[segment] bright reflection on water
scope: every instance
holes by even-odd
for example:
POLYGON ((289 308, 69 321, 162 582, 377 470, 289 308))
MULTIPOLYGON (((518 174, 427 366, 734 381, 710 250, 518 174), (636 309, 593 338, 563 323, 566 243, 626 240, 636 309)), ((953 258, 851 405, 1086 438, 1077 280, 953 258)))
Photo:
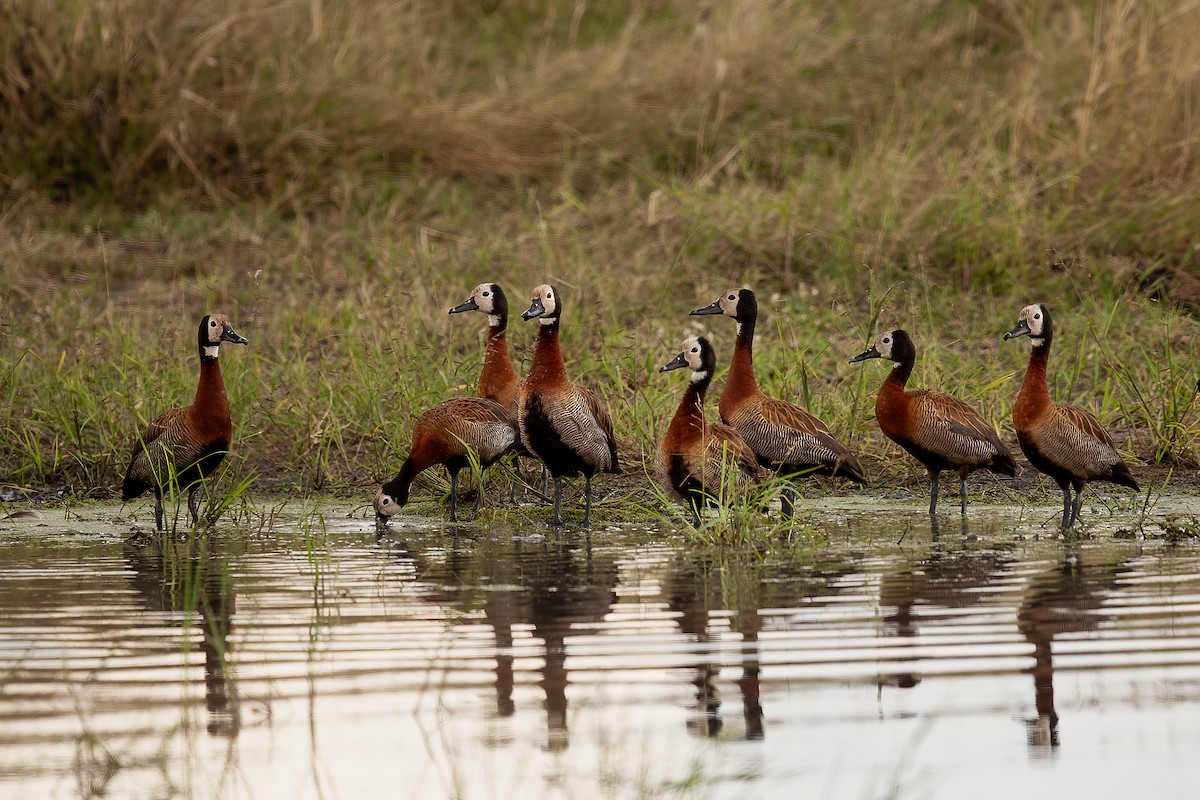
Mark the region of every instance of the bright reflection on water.
POLYGON ((0 523, 0 784, 1 797, 466 797, 1039 797, 1198 796, 1200 768, 1192 766, 1200 739, 1200 550, 1104 537, 1068 545, 1000 510, 973 507, 972 540, 944 529, 936 540, 918 512, 830 515, 827 545, 785 550, 763 561, 686 547, 676 531, 628 526, 595 532, 456 528, 409 517, 378 542, 369 522, 330 510, 325 523, 278 525, 269 533, 230 530, 158 549, 126 545, 112 510, 38 523, 0 523))

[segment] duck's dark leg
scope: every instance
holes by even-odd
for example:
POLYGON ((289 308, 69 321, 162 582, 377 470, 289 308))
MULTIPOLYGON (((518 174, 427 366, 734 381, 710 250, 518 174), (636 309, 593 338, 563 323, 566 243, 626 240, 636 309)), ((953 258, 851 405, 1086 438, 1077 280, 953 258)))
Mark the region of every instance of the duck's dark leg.
POLYGON ((1071 522, 1072 528, 1077 521, 1082 501, 1082 494, 1083 488, 1081 487, 1076 490, 1074 502, 1072 507, 1071 522))
POLYGON ((1072 514, 1071 493, 1070 484, 1062 486, 1064 502, 1062 521, 1062 530, 1069 530, 1073 522, 1072 514))
POLYGON ((553 476, 554 485, 553 524, 559 526, 564 524, 561 512, 562 478, 559 476, 553 476))
POLYGON ((585 475, 585 512, 583 522, 583 527, 590 527, 591 486, 591 475, 585 475))
POLYGON ((519 456, 513 456, 512 460, 512 464, 515 477, 510 483, 509 501, 511 505, 516 505, 516 490, 518 481, 523 481, 523 476, 520 468, 521 464, 521 460, 519 456))
POLYGON ((936 515, 936 509, 938 497, 940 470, 928 469, 929 474, 931 497, 929 511, 930 516, 936 515))
POLYGON ((961 509, 961 514, 965 520, 966 515, 968 490, 967 489, 967 480, 965 476, 960 476, 960 487, 961 509))
POLYGON ((191 518, 191 523, 194 529, 198 523, 198 512, 196 500, 196 495, 200 487, 199 482, 188 491, 188 506, 191 518))
POLYGON ((781 493, 781 515, 785 518, 791 518, 794 516, 795 504, 795 493, 793 489, 789 487, 784 487, 781 493))
POLYGON ((162 493, 161 489, 155 488, 155 510, 156 528, 159 532, 164 530, 164 515, 162 493))
POLYGON ((484 477, 487 472, 481 472, 480 478, 475 501, 473 511, 468 521, 474 520, 479 514, 481 507, 485 484, 484 477))

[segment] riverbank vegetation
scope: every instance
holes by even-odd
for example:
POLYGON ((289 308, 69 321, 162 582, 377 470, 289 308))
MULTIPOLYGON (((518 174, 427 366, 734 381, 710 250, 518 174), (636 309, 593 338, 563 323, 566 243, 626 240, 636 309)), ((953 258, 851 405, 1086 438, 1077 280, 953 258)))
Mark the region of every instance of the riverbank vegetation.
POLYGON ((1015 444, 1010 417, 1028 346, 999 340, 1026 303, 1047 302, 1058 325, 1051 391, 1096 413, 1132 463, 1195 482, 1200 456, 1200 239, 1198 104, 1200 7, 1184 2, 1097 3, 816 1, 811 3, 517 0, 334 3, 251 0, 175 7, 145 0, 103 4, 17 0, 0 11, 0 482, 13 491, 113 498, 134 432, 166 407, 189 402, 196 378, 195 325, 205 312, 226 312, 251 344, 221 357, 236 426, 227 479, 265 493, 367 494, 400 465, 413 419, 438 400, 472 393, 482 357, 482 317, 446 315, 480 281, 500 281, 513 303, 509 340, 520 368, 528 363, 535 331, 517 318, 536 283, 557 283, 566 303, 562 342, 573 378, 601 394, 617 424, 623 461, 639 481, 682 388, 656 371, 686 333, 707 330, 724 365, 732 349, 732 322, 686 315, 732 285, 752 285, 762 305, 756 363, 765 390, 803 403, 857 449, 874 483, 925 480, 912 461, 880 435, 872 415, 883 366, 847 364, 882 328, 906 327, 920 350, 912 384, 950 392, 973 404, 1015 444))

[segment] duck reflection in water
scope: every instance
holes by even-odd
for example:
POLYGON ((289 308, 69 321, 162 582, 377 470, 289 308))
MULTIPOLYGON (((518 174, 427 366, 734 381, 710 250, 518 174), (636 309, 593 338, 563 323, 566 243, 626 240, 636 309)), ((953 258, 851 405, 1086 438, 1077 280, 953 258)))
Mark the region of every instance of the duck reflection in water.
MULTIPOLYGON (((612 554, 594 558, 590 533, 580 539, 543 541, 532 544, 516 540, 507 552, 496 552, 496 542, 489 540, 474 541, 463 535, 453 536, 443 563, 435 563, 432 552, 423 552, 403 545, 404 556, 414 559, 419 576, 436 576, 442 587, 429 598, 467 612, 482 605, 486 620, 494 631, 496 717, 503 719, 516 714, 514 660, 514 628, 530 627, 532 638, 540 640, 542 661, 538 685, 542 688, 547 725, 546 749, 555 753, 569 747, 568 706, 568 638, 595 635, 616 601, 617 568, 612 554)), ((492 737, 495 744, 506 743, 507 735, 492 737)))
POLYGON ((124 556, 129 567, 128 580, 136 591, 141 604, 147 611, 169 615, 176 624, 184 625, 193 613, 199 612, 202 638, 200 648, 204 656, 205 700, 208 735, 236 739, 241 727, 240 704, 236 684, 231 677, 229 640, 235 608, 235 597, 228 574, 228 562, 207 551, 208 544, 200 540, 180 543, 164 540, 160 547, 124 545, 124 556))
POLYGON ((1064 541, 1061 562, 1032 578, 1018 612, 1018 628, 1025 639, 1033 645, 1034 666, 1029 670, 1034 677, 1036 718, 1025 719, 1027 742, 1032 757, 1051 755, 1059 746, 1058 715, 1055 708, 1052 642, 1060 634, 1083 633, 1096 630, 1107 618, 1097 612, 1111 595, 1120 577, 1132 568, 1121 563, 1088 563, 1078 541, 1064 541))
MULTIPOLYGON (((1002 550, 988 549, 971 549, 971 540, 960 538, 957 546, 943 540, 938 534, 935 520, 928 551, 905 568, 882 576, 879 604, 883 613, 884 635, 912 639, 916 645, 921 625, 935 627, 946 622, 946 610, 968 608, 980 605, 987 597, 986 588, 996 583, 998 576, 1015 560, 1013 555, 1002 550)), ((922 657, 909 652, 892 659, 894 666, 879 678, 879 688, 890 685, 905 689, 917 686, 923 678, 909 666, 922 657)), ((961 616, 955 612, 950 619, 961 616)))
MULTIPOLYGON (((716 561, 702 557, 681 559, 671 574, 664 589, 669 608, 676 613, 679 629, 695 642, 695 651, 699 659, 693 667, 695 692, 694 714, 687 722, 688 730, 695 735, 712 739, 725 732, 725 721, 721 715, 722 702, 717 686, 722 666, 720 634, 712 632, 711 617, 713 611, 734 610, 730 627, 741 636, 739 651, 740 675, 736 681, 741 700, 743 729, 739 737, 748 740, 761 740, 766 735, 761 701, 761 667, 759 639, 764 619, 760 612, 765 588, 759 562, 716 561)), ((773 607, 792 607, 797 601, 790 593, 788 598, 772 596, 769 601, 773 607)), ((781 586, 793 591, 797 586, 808 585, 801 581, 780 581, 772 585, 777 592, 781 586)))
MULTIPOLYGON (((594 559, 590 534, 580 542, 545 542, 532 546, 516 543, 513 560, 501 562, 513 572, 494 576, 493 582, 522 587, 518 592, 490 592, 486 613, 496 632, 498 656, 505 636, 511 645, 513 624, 531 624, 533 637, 542 640, 544 660, 539 683, 544 693, 547 722, 547 750, 562 751, 569 745, 567 688, 570 682, 567 667, 567 637, 594 635, 616 601, 617 568, 612 555, 594 559)), ((512 692, 510 667, 507 686, 503 686, 498 657, 497 700, 512 692)), ((511 646, 503 651, 511 655, 511 646)))

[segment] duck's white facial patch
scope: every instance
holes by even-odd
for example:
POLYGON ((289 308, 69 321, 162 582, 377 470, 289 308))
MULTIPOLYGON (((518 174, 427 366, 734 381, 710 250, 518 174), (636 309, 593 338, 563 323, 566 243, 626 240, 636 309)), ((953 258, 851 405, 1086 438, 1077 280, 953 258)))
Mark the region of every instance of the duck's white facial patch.
POLYGON ((211 346, 203 346, 203 353, 205 357, 216 358, 219 356, 219 345, 213 345, 211 346))
POLYGON ((1044 321, 1041 307, 1037 305, 1031 305, 1024 308, 1019 316, 1020 319, 1025 321, 1031 336, 1037 336, 1043 333, 1044 329, 1044 321))
POLYGON ((544 316, 539 318, 539 323, 544 326, 549 326, 554 324, 558 321, 557 317, 546 317, 544 316))
POLYGON ((397 511, 397 507, 393 499, 388 495, 381 492, 375 499, 374 503, 374 507, 377 513, 390 517, 397 511))
POLYGON ((487 318, 489 326, 494 327, 498 327, 500 324, 500 316, 496 314, 489 314, 487 318))
POLYGON ((690 380, 692 383, 696 383, 706 379, 709 375, 709 372, 706 370, 700 370, 692 373, 690 380))

